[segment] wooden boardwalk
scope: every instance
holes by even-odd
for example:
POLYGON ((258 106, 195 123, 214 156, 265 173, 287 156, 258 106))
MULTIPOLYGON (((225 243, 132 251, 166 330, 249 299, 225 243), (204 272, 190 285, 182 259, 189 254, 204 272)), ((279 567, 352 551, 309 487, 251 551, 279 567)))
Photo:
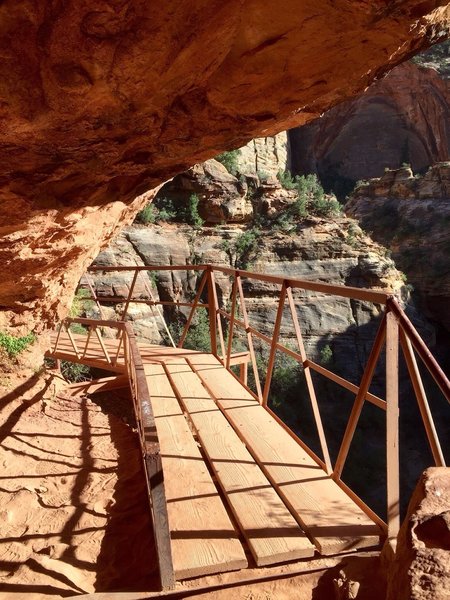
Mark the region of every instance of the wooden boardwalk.
MULTIPOLYGON (((214 355, 187 350, 139 344, 140 351, 158 436, 164 477, 173 566, 176 579, 186 578, 244 568, 249 564, 262 566, 311 557, 316 553, 327 555, 376 546, 384 535, 382 529, 324 470, 298 442, 214 355)), ((124 350, 114 338, 100 340, 92 336, 87 345, 85 336, 61 332, 56 349, 56 333, 52 338, 52 350, 46 354, 51 357, 86 364, 122 374, 126 371, 124 350)))

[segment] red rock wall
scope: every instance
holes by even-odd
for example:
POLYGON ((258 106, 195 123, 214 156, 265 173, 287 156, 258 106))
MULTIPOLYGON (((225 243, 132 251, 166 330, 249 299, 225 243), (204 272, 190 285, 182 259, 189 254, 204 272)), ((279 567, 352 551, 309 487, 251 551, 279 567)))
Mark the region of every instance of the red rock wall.
POLYGON ((132 199, 188 167, 227 148, 238 147, 253 137, 264 136, 308 121, 336 103, 357 93, 388 69, 449 32, 450 10, 445 0, 388 2, 384 0, 304 0, 281 0, 273 4, 256 0, 174 0, 156 3, 145 0, 101 0, 94 4, 85 0, 5 0, 0 5, 0 153, 1 245, 0 328, 12 321, 23 330, 44 328, 65 311, 78 276, 113 234, 128 221, 143 203, 132 199))
POLYGON ((317 172, 325 183, 337 178, 346 179, 353 181, 382 176, 385 167, 398 168, 403 163, 410 163, 414 171, 424 170, 435 162, 450 160, 450 80, 442 79, 435 70, 418 67, 411 63, 404 63, 394 69, 383 79, 375 83, 362 95, 356 99, 344 102, 327 112, 324 116, 305 126, 289 131, 293 171, 302 173, 317 172))

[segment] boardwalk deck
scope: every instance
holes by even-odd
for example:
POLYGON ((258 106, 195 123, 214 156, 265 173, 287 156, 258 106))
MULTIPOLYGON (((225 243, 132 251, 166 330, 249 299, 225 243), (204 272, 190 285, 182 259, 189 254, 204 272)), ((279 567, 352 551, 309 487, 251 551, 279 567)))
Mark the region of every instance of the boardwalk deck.
MULTIPOLYGON (((378 545, 383 534, 381 528, 350 498, 273 417, 212 354, 139 343, 139 348, 149 389, 160 446, 164 475, 174 571, 178 579, 242 568, 247 565, 243 540, 258 566, 311 557, 316 550, 325 555, 378 545)), ((116 365, 107 364, 102 346, 94 339, 84 355, 75 356, 74 346, 66 333, 61 333, 57 352, 49 352, 48 356, 90 364, 122 373, 125 368, 123 349, 119 352, 116 365)), ((117 355, 118 339, 111 338, 103 342, 110 356, 117 355)), ((82 349, 85 336, 73 334, 76 346, 82 349)))
POLYGON ((225 495, 226 499, 247 542, 257 565, 261 566, 314 555, 314 548, 240 439, 202 384, 200 379, 183 358, 167 361, 165 367, 176 392, 191 419, 199 437, 203 449, 225 495))
POLYGON ((212 355, 200 354, 191 356, 187 359, 191 364, 232 425, 245 441, 259 465, 299 522, 314 541, 321 554, 332 554, 357 548, 374 546, 379 543, 382 532, 379 526, 372 521, 279 424, 212 355))
POLYGON ((165 475, 165 483, 174 570, 177 579, 242 568, 247 566, 246 557, 237 535, 204 462, 162 365, 153 364, 144 366, 152 397, 152 403, 161 451, 162 464, 165 475))

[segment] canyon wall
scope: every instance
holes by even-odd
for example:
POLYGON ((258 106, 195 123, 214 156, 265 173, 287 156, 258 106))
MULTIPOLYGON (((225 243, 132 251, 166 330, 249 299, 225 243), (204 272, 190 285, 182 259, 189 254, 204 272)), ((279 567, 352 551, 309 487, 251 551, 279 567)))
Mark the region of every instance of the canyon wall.
MULTIPOLYGON (((194 230, 186 224, 167 223, 128 226, 107 249, 100 253, 95 262, 99 266, 207 263, 234 266, 241 260, 238 241, 248 233, 257 236, 255 247, 244 257, 249 270, 280 276, 378 289, 391 289, 407 300, 408 292, 401 275, 383 249, 362 232, 353 219, 340 216, 333 218, 309 217, 291 231, 263 229, 258 235, 252 227, 239 224, 207 226, 194 230)), ((379 322, 381 308, 367 303, 304 291, 294 294, 308 356, 356 384, 360 381, 379 322)), ((375 508, 384 514, 384 465, 382 460, 384 439, 384 414, 376 408, 369 406, 364 411, 344 478, 375 508)), ((270 398, 270 404, 290 426, 318 452, 317 438, 306 391, 295 362, 278 353, 274 376, 274 393, 270 398)), ((336 455, 354 396, 318 376, 313 376, 332 455, 336 455)), ((142 273, 137 281, 133 296, 143 299, 152 297, 166 301, 191 301, 199 282, 198 277, 181 272, 160 272, 152 274, 142 273)), ((250 324, 266 335, 272 335, 277 309, 278 289, 270 284, 243 279, 243 284, 250 324)), ((414 430, 422 430, 414 412, 407 409, 403 414, 409 424, 402 432, 402 444, 409 458, 402 468, 407 497, 421 471, 429 464, 426 444, 421 433, 411 437, 411 423, 414 430)), ((123 301, 118 304, 102 302, 104 318, 115 318, 121 313, 132 282, 132 273, 92 273, 92 281, 100 299, 117 295, 123 301)), ((169 342, 160 317, 146 304, 130 303, 129 317, 139 338, 153 342, 169 342)), ((410 304, 406 311, 429 344, 433 345, 434 331, 410 304)), ((230 307, 231 281, 227 276, 216 274, 220 306, 230 307)), ((281 327, 281 338, 289 347, 297 348, 292 321, 286 308, 281 327)), ((188 314, 187 308, 177 326, 179 313, 164 306, 164 315, 175 337, 188 314)), ((382 365, 376 372, 373 391, 383 396, 384 371, 382 365)), ((244 332, 236 330, 234 351, 247 350, 244 332)), ((264 366, 269 347, 255 340, 256 350, 264 366)), ((208 338, 207 327, 195 329, 194 344, 208 338)), ((438 423, 445 422, 445 408, 438 405, 435 413, 438 423)), ((99 316, 96 307, 91 305, 87 316, 99 316)), ((412 398, 413 390, 407 390, 406 397, 412 398)), ((276 194, 271 191, 272 203, 276 194)))
POLYGON ((283 0, 275 5, 251 0, 212 1, 196 0, 154 4, 138 0, 99 2, 94 8, 87 0, 65 2, 6 0, 0 6, 1 89, 0 170, 2 283, 0 287, 0 328, 15 327, 15 334, 45 329, 66 312, 77 278, 97 253, 134 215, 147 199, 134 199, 192 165, 224 150, 244 145, 253 137, 264 136, 307 122, 341 101, 353 96, 396 64, 449 34, 450 10, 445 0, 396 2, 341 0, 337 2, 283 0))
POLYGON ((318 173, 324 185, 329 186, 342 195, 349 192, 358 180, 381 176, 386 168, 398 168, 404 163, 410 164, 414 171, 423 171, 433 163, 448 160, 450 156, 450 79, 444 78, 434 69, 421 67, 409 62, 396 67, 387 76, 370 86, 366 92, 357 98, 342 103, 311 123, 290 131, 289 136, 292 153, 292 170, 296 173, 318 173))
POLYGON ((364 229, 371 232, 372 237, 389 249, 396 264, 407 276, 408 282, 414 287, 422 311, 429 317, 441 324, 449 333, 450 329, 450 318, 448 309, 450 301, 450 241, 449 236, 450 214, 450 162, 434 164, 423 177, 413 175, 412 169, 406 167, 396 170, 389 170, 379 178, 372 179, 359 185, 349 199, 345 208, 348 215, 356 218, 364 229))

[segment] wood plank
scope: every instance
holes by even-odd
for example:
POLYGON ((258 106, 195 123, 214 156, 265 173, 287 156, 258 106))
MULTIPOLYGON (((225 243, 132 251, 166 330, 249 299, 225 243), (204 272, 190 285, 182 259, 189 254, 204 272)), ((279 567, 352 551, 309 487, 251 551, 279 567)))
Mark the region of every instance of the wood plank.
POLYGON ((247 446, 294 516, 314 541, 321 554, 332 554, 358 548, 374 546, 379 543, 382 531, 297 443, 276 421, 240 384, 213 356, 205 354, 188 356, 188 360, 209 390, 215 396, 220 407, 242 439, 246 440, 247 446))
POLYGON ((177 579, 204 575, 243 568, 247 566, 247 561, 236 532, 225 509, 190 430, 162 365, 152 364, 144 366, 150 393, 161 451, 161 456, 164 472, 168 515, 171 534, 173 564, 177 579))
POLYGON ((206 454, 250 549, 257 565, 262 566, 312 556, 316 550, 297 523, 221 411, 185 360, 181 358, 166 363, 165 367, 179 398, 190 417, 206 454))
POLYGON ((399 453, 399 359, 399 327, 397 317, 391 310, 386 313, 386 400, 387 404, 386 417, 386 455, 387 477, 387 512, 388 540, 395 550, 397 536, 400 526, 400 476, 399 453))
POLYGON ((117 376, 87 381, 73 383, 67 386, 65 390, 70 396, 78 396, 84 394, 88 394, 90 395, 118 389, 129 388, 129 378, 125 375, 117 375, 117 376))

